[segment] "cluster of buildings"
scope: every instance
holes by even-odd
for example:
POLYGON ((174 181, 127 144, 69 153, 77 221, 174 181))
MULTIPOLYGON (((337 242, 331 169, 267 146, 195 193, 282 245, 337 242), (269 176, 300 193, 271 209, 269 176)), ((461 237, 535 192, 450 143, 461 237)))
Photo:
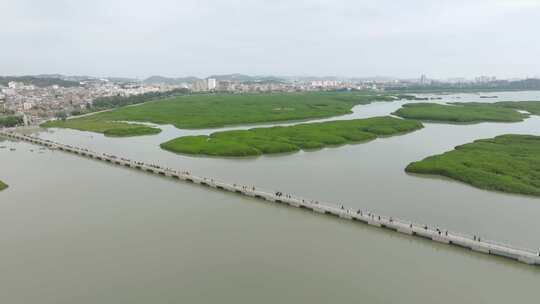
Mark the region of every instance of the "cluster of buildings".
POLYGON ((423 74, 419 78, 407 79, 379 78, 381 79, 342 79, 340 80, 332 78, 326 79, 290 79, 278 81, 244 81, 218 80, 214 78, 210 78, 197 80, 185 86, 193 92, 216 92, 239 93, 277 92, 327 91, 336 90, 374 90, 378 91, 388 89, 402 88, 423 86, 442 85, 473 85, 494 83, 499 80, 493 76, 480 76, 472 79, 462 78, 454 78, 441 80, 428 78, 429 77, 423 74))
POLYGON ((466 78, 462 77, 443 79, 435 79, 429 78, 423 74, 419 78, 413 79, 395 79, 388 81, 378 82, 377 84, 379 88, 385 88, 389 89, 394 88, 420 87, 437 86, 449 86, 449 87, 462 85, 466 86, 468 85, 470 86, 488 84, 492 84, 502 81, 493 76, 480 76, 472 78, 466 78))
POLYGON ((480 77, 476 77, 475 80, 476 83, 488 83, 497 81, 497 78, 494 76, 478 76, 480 77))
POLYGON ((191 85, 191 90, 194 92, 212 92, 217 90, 217 86, 218 82, 215 78, 209 78, 207 79, 203 79, 194 81, 191 85))
POLYGON ((292 92, 313 91, 336 90, 352 90, 371 89, 378 90, 379 88, 375 82, 369 81, 357 82, 333 80, 302 80, 280 81, 244 81, 218 80, 214 78, 208 78, 194 81, 186 86, 193 92, 212 92, 235 93, 253 93, 276 92, 292 92))
POLYGON ((241 81, 231 80, 219 80, 215 78, 198 79, 190 83, 172 84, 149 84, 142 82, 116 82, 105 79, 91 79, 79 82, 79 85, 68 87, 53 85, 44 87, 16 81, 12 81, 5 85, 0 85, 0 116, 9 115, 23 115, 25 120, 31 123, 37 123, 55 117, 59 112, 72 113, 78 113, 83 112, 92 105, 96 99, 104 97, 121 96, 125 97, 155 92, 165 92, 180 88, 184 88, 196 93, 253 93, 319 91, 329 90, 380 89, 377 83, 368 81, 361 82, 343 81, 330 79, 304 80, 241 81))
POLYGON ((113 83, 106 81, 95 81, 80 83, 80 86, 68 87, 64 87, 56 85, 44 87, 40 87, 30 84, 12 81, 6 86, 0 85, 0 115, 24 115, 26 120, 30 122, 38 122, 53 117, 59 112, 64 112, 68 113, 84 111, 87 107, 91 106, 95 99, 102 97, 138 95, 153 92, 162 92, 171 90, 175 87, 164 85, 122 84, 113 83))
POLYGON ((60 112, 71 113, 84 112, 97 99, 103 97, 121 96, 125 97, 155 92, 165 92, 177 89, 187 89, 194 93, 256 93, 279 92, 291 92, 365 90, 378 90, 408 88, 416 88, 426 86, 444 86, 495 83, 497 78, 489 76, 482 76, 471 79, 459 78, 444 80, 436 80, 430 79, 425 75, 421 75, 418 79, 394 79, 388 78, 368 79, 306 78, 294 78, 282 79, 278 78, 256 79, 236 79, 223 77, 219 79, 211 77, 204 79, 194 79, 188 82, 175 83, 154 83, 147 83, 143 81, 115 81, 107 79, 90 78, 76 83, 77 85, 69 87, 54 85, 42 87, 31 84, 13 81, 4 86, 0 84, 0 116, 17 114, 24 116, 25 121, 36 123, 55 116, 60 112))

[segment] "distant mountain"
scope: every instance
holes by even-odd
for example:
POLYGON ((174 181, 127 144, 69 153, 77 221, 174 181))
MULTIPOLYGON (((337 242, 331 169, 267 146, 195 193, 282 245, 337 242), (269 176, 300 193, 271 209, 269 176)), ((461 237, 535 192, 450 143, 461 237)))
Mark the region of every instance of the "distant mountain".
POLYGON ((207 78, 213 78, 219 81, 228 81, 239 82, 252 81, 253 79, 251 76, 242 74, 227 74, 223 75, 212 75, 207 78))
POLYGON ((135 78, 117 77, 106 77, 103 79, 105 79, 111 82, 118 83, 136 83, 140 82, 140 80, 135 78))
POLYGON ((71 81, 53 77, 50 74, 49 77, 29 76, 6 76, 4 77, 0 76, 0 85, 7 86, 9 82, 13 81, 17 82, 21 82, 30 85, 34 85, 38 87, 46 87, 56 85, 63 87, 73 87, 80 86, 80 83, 76 81, 71 81))
POLYGON ((73 75, 51 74, 40 74, 31 77, 47 79, 62 79, 62 80, 79 82, 88 81, 98 81, 105 80, 116 83, 131 83, 140 82, 140 80, 135 78, 123 77, 98 77, 82 75, 73 75))
POLYGON ((58 74, 40 74, 38 75, 32 75, 32 77, 41 78, 51 78, 64 79, 65 77, 64 75, 58 74))
POLYGON ((227 74, 223 75, 212 75, 207 78, 213 78, 219 81, 243 82, 259 82, 268 83, 285 82, 287 81, 283 78, 272 76, 253 76, 242 74, 227 74))
POLYGON ((355 81, 361 81, 359 82, 367 81, 384 82, 388 82, 395 81, 399 80, 399 78, 386 76, 376 76, 372 77, 360 77, 350 78, 350 80, 355 81))
POLYGON ((399 78, 382 76, 366 77, 350 77, 328 76, 291 76, 282 78, 292 81, 321 81, 325 80, 336 81, 343 81, 362 82, 366 81, 385 82, 396 80, 399 78))
POLYGON ((38 75, 32 75, 31 77, 39 78, 44 79, 61 79, 67 81, 71 81, 78 82, 92 80, 98 79, 99 78, 88 76, 76 76, 78 75, 68 76, 60 74, 40 74, 38 75))
POLYGON ((180 77, 176 78, 166 77, 156 75, 150 77, 143 80, 143 83, 148 84, 164 84, 175 85, 179 85, 183 83, 192 83, 200 79, 196 77, 188 76, 190 77, 180 77))

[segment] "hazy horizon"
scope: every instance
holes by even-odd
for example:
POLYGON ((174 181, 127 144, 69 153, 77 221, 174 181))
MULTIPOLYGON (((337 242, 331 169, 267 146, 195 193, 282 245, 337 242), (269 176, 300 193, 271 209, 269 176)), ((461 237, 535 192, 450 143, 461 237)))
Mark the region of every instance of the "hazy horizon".
MULTIPOLYGON (((169 79, 187 79, 191 78, 198 79, 204 79, 224 77, 228 76, 239 75, 256 78, 274 78, 286 80, 302 79, 325 80, 335 79, 340 81, 353 80, 391 80, 414 81, 419 80, 422 75, 407 77, 397 77, 389 75, 361 76, 320 75, 285 75, 263 74, 230 73, 202 75, 198 76, 190 75, 164 75, 158 74, 141 77, 135 77, 119 75, 102 75, 54 73, 38 73, 34 74, 0 74, 0 77, 28 77, 47 78, 45 77, 55 78, 59 77, 68 79, 78 77, 86 77, 98 79, 122 79, 145 80, 154 77, 161 77, 169 79)), ((486 76, 491 76, 493 75, 477 74, 469 77, 461 76, 434 78, 429 75, 423 75, 432 80, 449 81, 463 79, 473 82, 476 78, 486 76)), ((499 77, 495 80, 517 81, 531 79, 540 79, 540 76, 516 76, 514 77, 499 77)))
POLYGON ((0 23, 3 29, 0 36, 4 46, 0 60, 0 75, 17 75, 56 74, 144 78, 154 75, 170 77, 197 76, 238 73, 252 75, 303 76, 374 77, 418 78, 421 73, 433 78, 472 77, 490 74, 502 78, 522 78, 540 76, 540 44, 531 40, 534 29, 540 27, 540 1, 528 0, 431 1, 411 0, 406 3, 387 0, 377 1, 327 0, 305 1, 273 1, 207 0, 191 1, 156 0, 151 2, 121 0, 81 2, 62 0, 41 1, 33 0, 9 0, 0 3, 0 9, 5 13, 0 23))

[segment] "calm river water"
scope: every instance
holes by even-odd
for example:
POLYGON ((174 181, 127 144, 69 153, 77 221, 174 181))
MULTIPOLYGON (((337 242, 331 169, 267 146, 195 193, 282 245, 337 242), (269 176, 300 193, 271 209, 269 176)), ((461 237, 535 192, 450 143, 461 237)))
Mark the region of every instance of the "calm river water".
MULTIPOLYGON (((501 259, 486 256, 300 210, 249 199, 85 159, 57 151, 40 151, 36 145, 0 140, 8 148, 0 150, 0 178, 11 186, 0 194, 0 303, 20 304, 39 303, 249 303, 522 303, 539 301, 540 269, 501 259)), ((99 151, 192 171, 196 174, 360 208, 530 248, 540 248, 540 199, 485 191, 445 179, 411 176, 402 171, 407 164, 471 141, 507 133, 540 134, 540 117, 535 116, 521 123, 486 123, 470 125, 426 124, 424 129, 404 135, 380 139, 367 143, 285 155, 237 159, 194 157, 173 154, 159 149, 159 143, 185 134, 206 134, 216 130, 178 130, 171 126, 163 126, 160 135, 125 139, 106 138, 98 134, 68 130, 36 131, 38 136, 99 151)), ((441 102, 519 100, 540 100, 540 92, 488 93, 500 97, 496 99, 481 99, 478 94, 445 95, 441 102)), ((353 114, 338 118, 345 119, 386 115, 395 111, 404 101, 356 106, 353 114)))

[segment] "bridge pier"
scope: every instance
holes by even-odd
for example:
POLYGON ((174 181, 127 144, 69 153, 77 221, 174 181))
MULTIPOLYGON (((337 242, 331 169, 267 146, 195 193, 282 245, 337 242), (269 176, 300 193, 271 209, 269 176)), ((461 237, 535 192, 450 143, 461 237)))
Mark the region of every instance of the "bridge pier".
POLYGON ((314 207, 313 210, 314 211, 318 213, 324 214, 327 212, 323 209, 318 207, 314 207))
POLYGON ((369 220, 367 221, 368 225, 369 225, 377 227, 382 227, 382 224, 380 222, 372 220, 369 220))
POLYGON ((397 229, 398 232, 409 235, 413 235, 413 231, 412 228, 406 227, 404 227, 398 226, 397 229))
POLYGON ((295 201, 290 200, 286 202, 291 206, 296 207, 298 207, 296 208, 300 207, 300 203, 299 203, 295 201))
POLYGON ((269 199, 264 196, 260 194, 254 194, 254 197, 260 199, 269 201, 269 199))
POLYGON ((341 212, 339 215, 339 217, 345 219, 352 220, 352 215, 347 213, 341 212))
POLYGON ((481 245, 473 245, 472 244, 471 249, 474 251, 482 253, 490 254, 490 252, 489 248, 487 248, 481 245))
POLYGON ((530 265, 536 265, 540 264, 540 259, 536 259, 531 257, 525 257, 521 256, 516 259, 520 262, 530 265))
POLYGON ((436 242, 447 244, 450 244, 450 240, 446 238, 443 236, 436 235, 432 237, 432 240, 436 242))

